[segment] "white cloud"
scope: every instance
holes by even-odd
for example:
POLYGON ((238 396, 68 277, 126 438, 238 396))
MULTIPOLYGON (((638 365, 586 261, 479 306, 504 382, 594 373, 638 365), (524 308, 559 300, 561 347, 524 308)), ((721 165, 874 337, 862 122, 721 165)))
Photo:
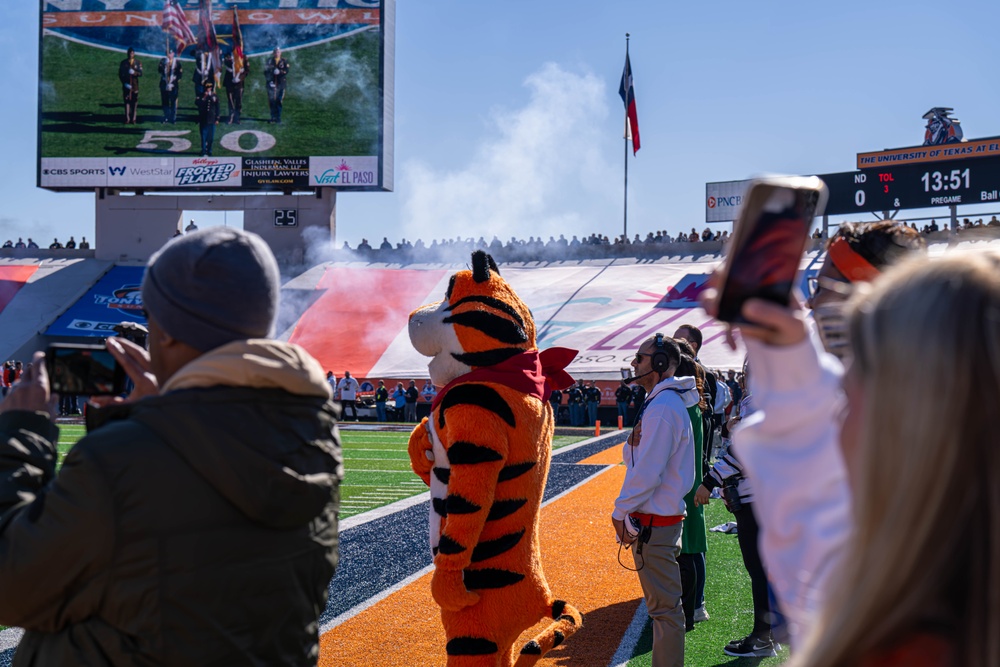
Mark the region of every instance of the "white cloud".
POLYGON ((607 166, 615 138, 608 130, 608 103, 605 83, 592 74, 574 74, 550 62, 524 80, 531 92, 529 102, 521 109, 494 111, 488 134, 465 166, 456 171, 440 170, 415 159, 403 164, 402 176, 407 194, 403 208, 403 236, 422 239, 429 243, 431 238, 499 235, 504 241, 512 235, 525 239, 532 235, 587 234, 603 226, 598 222, 614 211, 615 198, 621 195, 607 180, 607 166))

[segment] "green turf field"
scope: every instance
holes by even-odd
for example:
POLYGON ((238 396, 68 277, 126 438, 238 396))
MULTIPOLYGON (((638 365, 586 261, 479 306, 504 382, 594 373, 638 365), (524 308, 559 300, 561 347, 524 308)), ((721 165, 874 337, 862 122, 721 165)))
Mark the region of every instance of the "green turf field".
MULTIPOLYGON (((783 663, 789 656, 788 649, 784 647, 777 658, 735 658, 726 655, 722 649, 729 641, 746 636, 752 628, 753 622, 750 582, 744 566, 736 535, 708 532, 707 574, 705 601, 710 620, 696 624, 695 630, 686 634, 685 659, 684 664, 689 667, 767 667, 783 663)), ((643 667, 651 664, 651 650, 652 634, 651 625, 648 621, 632 658, 628 663, 629 667, 643 667)), ((712 500, 705 510, 707 528, 732 521, 733 517, 726 509, 721 500, 712 500)))
MULTIPOLYGON (((341 509, 340 518, 346 518, 426 491, 428 487, 411 471, 407 449, 409 432, 341 430, 345 470, 345 478, 341 488, 341 509)), ((60 463, 74 443, 86 434, 83 425, 60 424, 59 452, 60 463)), ((589 436, 555 436, 553 444, 554 448, 565 446, 581 440, 589 436)))
MULTIPOLYGON (((427 487, 411 470, 407 451, 408 433, 404 432, 341 430, 345 469, 345 478, 341 488, 341 518, 346 518, 427 491, 427 487)), ((553 444, 555 449, 584 439, 576 436, 555 436, 553 444)))
MULTIPOLYGON (((148 156, 154 154, 198 156, 200 145, 192 79, 194 61, 184 60, 182 82, 179 89, 177 125, 163 125, 159 91, 158 58, 140 57, 142 68, 137 126, 125 126, 118 66, 125 54, 74 43, 49 34, 42 38, 41 104, 42 126, 41 157, 83 157, 148 156), (191 130, 184 138, 192 144, 184 153, 137 149, 147 131, 165 131, 191 130)), ((382 112, 379 97, 379 32, 372 30, 322 44, 283 52, 290 66, 281 125, 271 125, 263 66, 267 56, 250 58, 250 74, 245 84, 242 123, 238 129, 266 132, 277 140, 273 148, 264 152, 236 153, 220 146, 221 136, 236 130, 236 126, 218 125, 215 136, 215 156, 279 157, 334 156, 377 156, 378 120, 382 112)), ((243 135, 239 145, 246 150, 253 147, 253 138, 243 135)), ((224 88, 218 91, 223 115, 228 113, 224 88)))

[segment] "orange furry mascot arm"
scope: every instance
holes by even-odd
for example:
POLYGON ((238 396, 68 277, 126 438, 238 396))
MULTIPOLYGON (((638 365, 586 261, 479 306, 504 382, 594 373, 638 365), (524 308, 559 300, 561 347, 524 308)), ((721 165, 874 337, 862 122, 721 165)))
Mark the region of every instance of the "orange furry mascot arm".
MULTIPOLYGON (((448 455, 450 470, 445 508, 448 514, 443 521, 432 583, 432 593, 435 600, 443 609, 453 611, 477 603, 479 595, 467 590, 463 580, 463 570, 471 564, 474 548, 478 543, 494 499, 499 474, 507 460, 508 446, 507 429, 503 421, 494 411, 473 404, 461 403, 451 407, 440 417, 438 435, 448 455)), ((479 387, 483 385, 466 385, 453 388, 452 392, 479 387)))
POLYGON ((427 428, 427 418, 424 418, 412 432, 409 439, 408 450, 412 469, 423 481, 426 485, 430 486, 430 475, 433 465, 432 444, 427 428))

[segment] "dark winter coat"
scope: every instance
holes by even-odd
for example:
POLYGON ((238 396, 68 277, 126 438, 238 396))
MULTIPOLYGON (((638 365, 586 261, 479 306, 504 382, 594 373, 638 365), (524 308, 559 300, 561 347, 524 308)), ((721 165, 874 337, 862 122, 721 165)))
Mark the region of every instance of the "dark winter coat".
POLYGON ((337 561, 337 512, 342 465, 333 405, 319 365, 314 361, 311 395, 296 394, 270 380, 250 386, 211 386, 183 388, 129 405, 98 411, 93 430, 72 449, 57 476, 55 470, 57 430, 42 413, 7 412, 0 419, 0 623, 27 628, 15 657, 14 665, 315 665, 318 657, 318 620, 337 561))

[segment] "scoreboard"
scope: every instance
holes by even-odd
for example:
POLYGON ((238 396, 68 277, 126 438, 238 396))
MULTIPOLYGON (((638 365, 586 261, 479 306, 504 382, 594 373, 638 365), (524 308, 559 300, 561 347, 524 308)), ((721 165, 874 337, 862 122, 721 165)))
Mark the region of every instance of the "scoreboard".
POLYGON ((977 204, 1000 201, 1000 158, 982 157, 968 159, 879 167, 858 171, 819 175, 830 191, 825 214, 836 215, 904 209, 930 208, 942 206, 977 204))

